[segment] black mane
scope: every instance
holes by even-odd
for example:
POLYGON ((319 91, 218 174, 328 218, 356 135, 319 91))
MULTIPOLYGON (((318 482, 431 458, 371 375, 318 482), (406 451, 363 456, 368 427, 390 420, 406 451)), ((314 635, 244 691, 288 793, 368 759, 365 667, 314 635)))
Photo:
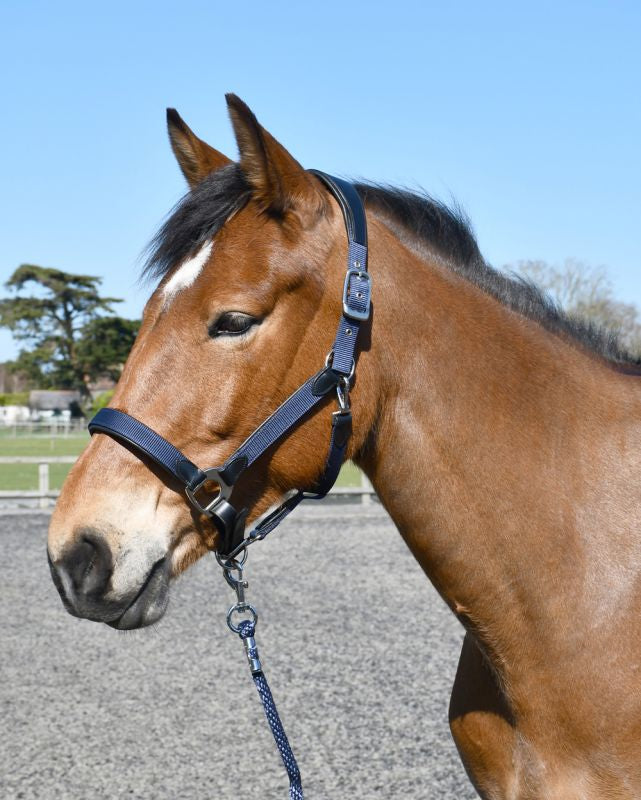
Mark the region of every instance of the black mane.
POLYGON ((560 308, 550 296, 529 280, 515 274, 510 275, 493 268, 483 259, 466 215, 457 207, 451 208, 425 193, 419 194, 402 189, 360 182, 356 187, 367 206, 385 222, 401 240, 414 247, 445 259, 448 267, 500 301, 503 305, 528 318, 534 320, 553 333, 570 337, 597 354, 612 362, 639 367, 641 359, 630 354, 621 343, 617 334, 588 320, 570 316, 560 308))
MULTIPOLYGON (((418 251, 441 258, 446 265, 512 310, 539 323, 553 333, 571 337, 585 347, 612 362, 638 367, 641 361, 626 351, 615 333, 585 320, 569 316, 543 291, 525 278, 500 272, 486 263, 480 252, 468 219, 458 207, 451 208, 426 194, 420 194, 397 188, 367 183, 357 183, 356 187, 368 210, 378 216, 404 242, 418 251)), ((143 272, 144 277, 162 278, 214 236, 231 216, 247 204, 251 196, 251 189, 239 166, 232 164, 216 171, 204 179, 179 202, 148 247, 148 255, 143 272)))

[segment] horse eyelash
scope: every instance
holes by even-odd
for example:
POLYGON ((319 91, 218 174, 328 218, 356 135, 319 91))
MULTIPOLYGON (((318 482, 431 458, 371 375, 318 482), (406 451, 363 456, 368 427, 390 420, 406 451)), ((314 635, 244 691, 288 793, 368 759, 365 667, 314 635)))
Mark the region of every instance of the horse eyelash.
POLYGON ((238 337, 247 333, 256 325, 260 324, 262 320, 244 312, 228 311, 222 313, 209 327, 209 335, 213 338, 221 336, 227 336, 238 337), (241 317, 248 322, 247 326, 237 330, 229 330, 221 328, 221 324, 227 321, 240 318, 241 317))

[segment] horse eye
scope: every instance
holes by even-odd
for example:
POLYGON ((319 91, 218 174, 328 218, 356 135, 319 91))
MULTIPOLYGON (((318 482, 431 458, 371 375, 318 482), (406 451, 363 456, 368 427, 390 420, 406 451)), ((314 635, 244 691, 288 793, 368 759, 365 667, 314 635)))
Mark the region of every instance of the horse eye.
POLYGON ((241 335, 249 331, 251 327, 260 323, 260 320, 250 315, 240 312, 231 311, 222 313, 215 322, 209 327, 209 334, 211 337, 226 336, 234 336, 241 335))

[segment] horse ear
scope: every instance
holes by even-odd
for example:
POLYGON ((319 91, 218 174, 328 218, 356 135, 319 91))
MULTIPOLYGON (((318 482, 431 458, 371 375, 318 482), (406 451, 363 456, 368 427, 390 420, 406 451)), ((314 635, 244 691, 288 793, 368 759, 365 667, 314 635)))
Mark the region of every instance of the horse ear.
POLYGON ((192 189, 201 179, 216 170, 233 162, 223 154, 213 148, 196 136, 186 124, 175 109, 167 108, 167 125, 171 146, 180 167, 187 181, 192 189))
POLYGON ((299 218, 304 227, 310 227, 326 208, 326 200, 317 183, 275 138, 259 124, 254 114, 244 102, 234 94, 227 94, 226 99, 240 154, 240 165, 254 192, 254 197, 264 209, 282 218, 292 213, 299 218))

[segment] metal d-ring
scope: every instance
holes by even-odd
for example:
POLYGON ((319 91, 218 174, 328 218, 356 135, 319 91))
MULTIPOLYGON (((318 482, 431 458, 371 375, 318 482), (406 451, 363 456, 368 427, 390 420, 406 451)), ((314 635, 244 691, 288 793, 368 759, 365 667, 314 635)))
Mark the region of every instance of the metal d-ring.
MULTIPOLYGON (((341 378, 345 378, 350 384, 355 372, 355 359, 352 357, 352 361, 349 374, 346 376, 341 376, 341 378)), ((329 368, 334 355, 334 349, 332 348, 327 355, 325 361, 325 367, 329 368)))

